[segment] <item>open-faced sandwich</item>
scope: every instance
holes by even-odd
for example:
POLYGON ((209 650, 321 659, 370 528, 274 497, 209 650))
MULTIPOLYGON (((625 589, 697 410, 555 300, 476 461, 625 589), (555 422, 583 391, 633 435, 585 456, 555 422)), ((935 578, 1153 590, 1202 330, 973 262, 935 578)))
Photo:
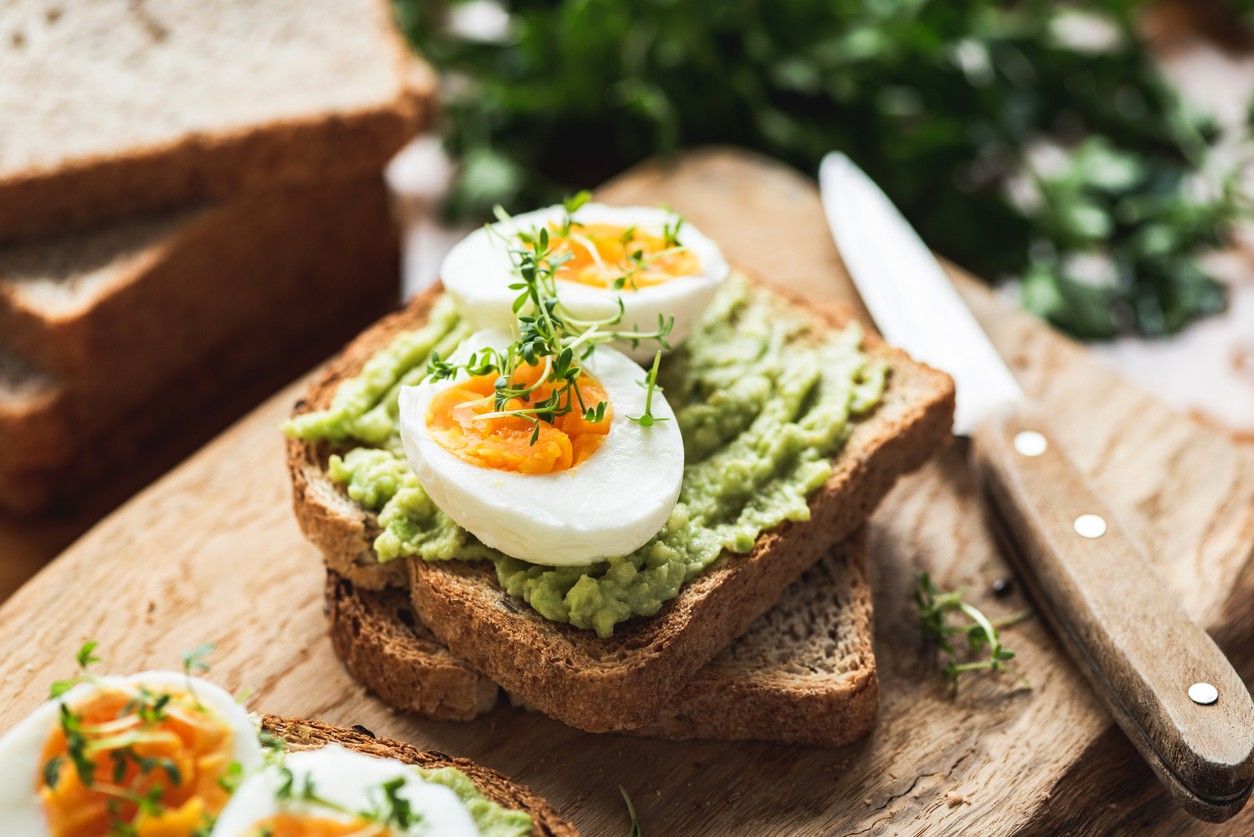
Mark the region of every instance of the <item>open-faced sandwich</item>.
POLYGON ((253 716, 220 687, 192 673, 194 662, 185 663, 183 672, 149 671, 127 676, 95 676, 87 670, 96 661, 91 642, 79 654, 80 674, 53 685, 51 698, 0 737, 0 822, 6 837, 101 837, 112 834, 145 837, 377 837, 573 835, 577 832, 532 792, 475 763, 373 736, 366 731, 272 716, 253 716))
POLYGON ((865 334, 844 312, 807 302, 731 271, 716 244, 671 213, 654 209, 605 207, 576 201, 497 222, 454 247, 443 266, 442 283, 361 336, 321 375, 286 427, 297 515, 306 534, 323 552, 334 583, 345 580, 355 592, 404 589, 421 625, 461 663, 544 713, 588 731, 641 729, 665 715, 698 671, 749 629, 804 572, 860 526, 899 475, 919 465, 948 441, 953 408, 952 381, 865 334))

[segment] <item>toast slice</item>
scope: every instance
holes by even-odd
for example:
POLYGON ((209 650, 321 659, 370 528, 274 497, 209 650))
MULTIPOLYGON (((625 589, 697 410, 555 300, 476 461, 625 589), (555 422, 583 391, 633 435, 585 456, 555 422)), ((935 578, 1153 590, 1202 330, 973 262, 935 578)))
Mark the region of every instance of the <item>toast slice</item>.
POLYGON ((376 172, 432 116, 435 75, 413 57, 394 26, 388 0, 265 0, 206 3, 196 0, 107 1, 50 5, 42 0, 8 2, 0 29, 0 161, 0 238, 9 239, 61 232, 129 215, 284 184, 376 172))
POLYGON ((278 351, 283 345, 248 334, 289 331, 309 322, 318 327, 336 316, 336 305, 349 309, 368 298, 382 311, 399 293, 398 246, 383 180, 377 176, 301 187, 141 222, 119 224, 107 230, 0 249, 0 369, 0 388, 0 437, 23 439, 22 446, 0 446, 0 470, 63 464, 87 440, 171 382, 172 377, 231 343, 252 343, 278 351), (273 324, 275 309, 288 312, 273 324))
POLYGON ((560 817, 551 805, 526 787, 468 759, 451 757, 436 751, 425 751, 396 740, 378 737, 363 727, 357 726, 347 729, 319 722, 271 715, 261 715, 262 730, 284 740, 290 751, 316 749, 333 743, 370 756, 389 758, 427 769, 454 768, 467 776, 484 796, 502 807, 524 811, 532 818, 534 837, 578 837, 578 830, 560 817))
MULTIPOLYGON (((785 592, 776 606, 752 624, 748 631, 698 671, 654 720, 631 734, 672 739, 760 740, 828 747, 842 746, 866 735, 873 727, 878 705, 878 683, 871 637, 871 599, 866 569, 866 534, 864 528, 828 553, 785 592)), ((328 571, 326 603, 333 646, 353 677, 393 707, 436 719, 469 720, 489 710, 497 703, 499 687, 448 651, 416 617, 403 590, 363 591, 333 571, 328 571)))
POLYGON ((374 177, 302 187, 188 213, 152 228, 138 241, 121 235, 103 250, 82 243, 80 236, 61 239, 79 246, 60 249, 36 245, 0 249, 0 344, 14 338, 69 363, 81 355, 88 365, 78 371, 47 372, 0 345, 0 506, 26 513, 83 494, 116 466, 173 435, 188 435, 177 454, 226 424, 247 406, 317 362, 395 302, 399 287, 399 245, 382 179, 374 177), (29 267, 22 273, 12 267, 20 261, 29 267))
MULTIPOLYGON (((920 465, 949 442, 954 403, 953 380, 868 335, 863 350, 887 364, 891 374, 883 400, 870 416, 860 421, 834 460, 832 477, 810 499, 811 520, 785 524, 763 534, 749 554, 725 555, 690 582, 656 616, 625 622, 610 639, 554 622, 515 602, 498 585, 491 567, 461 561, 377 563, 371 545, 379 529, 374 516, 352 503, 325 475, 327 448, 290 438, 287 445, 296 516, 307 537, 323 552, 329 567, 365 589, 409 581, 410 597, 421 620, 450 651, 522 701, 567 724, 591 732, 635 729, 651 722, 693 674, 726 647, 776 602, 783 591, 835 543, 849 537, 868 517, 899 476, 920 465)), ((340 382, 355 375, 366 361, 399 333, 422 325, 440 290, 435 287, 360 336, 324 370, 295 410, 296 414, 328 406, 340 382)), ((840 328, 850 321, 843 308, 819 305, 771 288, 783 303, 797 308, 823 327, 840 328)))

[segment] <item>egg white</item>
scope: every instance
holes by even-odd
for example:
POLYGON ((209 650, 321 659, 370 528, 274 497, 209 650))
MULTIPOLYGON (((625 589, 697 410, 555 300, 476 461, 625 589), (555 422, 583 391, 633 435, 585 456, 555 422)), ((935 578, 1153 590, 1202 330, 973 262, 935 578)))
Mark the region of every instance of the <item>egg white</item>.
MULTIPOLYGON (((659 389, 653 397, 651 414, 660 421, 644 428, 629 419, 645 412, 645 370, 621 353, 602 345, 582 364, 586 372, 601 382, 612 410, 611 427, 600 447, 587 459, 573 468, 548 474, 524 474, 476 466, 447 451, 432 436, 426 423, 429 406, 438 393, 466 378, 464 373, 453 381, 427 382, 401 390, 399 424, 408 459, 426 493, 443 512, 489 547, 525 561, 545 565, 576 565, 630 552, 643 545, 661 529, 678 499, 684 461, 682 438, 672 410, 659 389)), ((453 362, 464 362, 469 353, 485 346, 503 350, 512 338, 501 331, 484 331, 467 338, 453 355, 453 362)))
MULTIPOLYGON (((674 347, 687 338, 729 273, 729 267, 719 247, 692 225, 684 222, 677 239, 697 257, 700 273, 633 290, 603 289, 571 281, 558 281, 558 298, 579 319, 600 319, 615 315, 619 298, 623 299, 624 316, 617 329, 651 331, 657 327, 658 317, 674 318, 674 326, 667 340, 674 347)), ((493 234, 486 229, 477 230, 458 243, 447 255, 440 270, 444 287, 473 327, 484 329, 512 329, 515 319, 511 305, 518 292, 508 289, 517 280, 510 254, 517 233, 560 222, 565 211, 559 205, 529 212, 492 225, 493 234)), ((652 207, 614 207, 589 203, 573 213, 576 221, 632 226, 649 233, 660 235, 664 224, 672 219, 672 213, 652 207)), ((654 341, 643 341, 634 348, 626 343, 614 346, 641 363, 651 359, 659 345, 654 341)))
MULTIPOLYGON (((419 826, 401 832, 394 824, 390 826, 394 833, 472 837, 479 833, 471 816, 455 793, 445 786, 423 780, 412 766, 396 760, 369 756, 332 744, 319 749, 292 753, 284 757, 284 764, 293 774, 295 787, 302 787, 307 777, 311 778, 317 794, 338 806, 355 812, 369 810, 381 801, 380 786, 399 776, 406 780, 396 793, 409 802, 414 812, 421 814, 419 826)), ((276 797, 283 778, 277 765, 272 765, 246 779, 240 786, 216 822, 212 837, 252 837, 259 822, 278 813, 309 814, 336 820, 349 820, 348 815, 302 800, 281 801, 276 797)))
MULTIPOLYGON (((48 738, 60 723, 60 706, 63 702, 72 708, 85 702, 104 689, 135 689, 141 684, 156 692, 186 692, 188 679, 184 674, 166 671, 149 671, 127 676, 104 676, 77 685, 58 698, 44 703, 0 738, 0 823, 4 823, 3 833, 12 837, 43 837, 50 833, 43 803, 38 791, 43 765, 41 758, 42 750, 48 738)), ((262 749, 258 741, 258 726, 247 711, 220 687, 199 678, 190 678, 196 698, 219 717, 233 732, 233 757, 247 771, 256 769, 262 762, 262 749)))

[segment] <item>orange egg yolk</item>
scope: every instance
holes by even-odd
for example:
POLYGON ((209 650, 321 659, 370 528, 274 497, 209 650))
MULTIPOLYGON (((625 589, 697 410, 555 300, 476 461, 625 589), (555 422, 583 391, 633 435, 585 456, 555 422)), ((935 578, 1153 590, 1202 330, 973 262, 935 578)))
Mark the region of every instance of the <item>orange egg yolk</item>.
MULTIPOLYGON (((533 366, 523 364, 517 368, 510 381, 512 388, 535 387, 524 398, 511 398, 499 412, 494 403, 496 375, 483 375, 470 378, 444 390, 433 399, 428 409, 427 424, 433 438, 446 450, 465 461, 482 467, 527 474, 545 474, 569 469, 583 462, 599 448, 611 428, 612 413, 608 403, 601 421, 587 421, 573 390, 565 397, 572 403, 570 411, 539 423, 538 438, 532 443, 534 424, 521 416, 501 416, 500 412, 527 408, 551 397, 555 384, 551 382, 537 383, 549 368, 544 364, 533 366)), ((604 389, 597 380, 584 373, 577 378, 579 397, 588 409, 607 401, 604 389)))
POLYGON ((70 754, 66 734, 59 725, 43 746, 41 765, 55 761, 55 776, 41 777, 38 786, 53 837, 73 837, 108 834, 119 825, 128 825, 137 837, 185 837, 204 825, 208 815, 216 814, 228 802, 228 793, 219 783, 233 759, 233 731, 222 720, 187 694, 174 693, 157 720, 143 720, 137 711, 137 692, 110 688, 73 709, 81 725, 84 744, 78 751, 94 766, 89 783, 83 781, 70 754))
MULTIPOLYGON (((601 288, 615 288, 630 290, 659 285, 673 279, 698 273, 701 267, 697 258, 689 249, 676 245, 668 246, 664 238, 634 228, 608 224, 573 224, 567 237, 558 236, 552 239, 555 253, 570 256, 556 270, 556 278, 601 288)), ((558 232, 557 227, 552 227, 549 232, 558 232)))
POLYGON ((271 816, 255 824, 251 833, 268 837, 348 837, 385 837, 391 833, 384 825, 361 820, 351 821, 339 820, 323 817, 282 813, 271 816))

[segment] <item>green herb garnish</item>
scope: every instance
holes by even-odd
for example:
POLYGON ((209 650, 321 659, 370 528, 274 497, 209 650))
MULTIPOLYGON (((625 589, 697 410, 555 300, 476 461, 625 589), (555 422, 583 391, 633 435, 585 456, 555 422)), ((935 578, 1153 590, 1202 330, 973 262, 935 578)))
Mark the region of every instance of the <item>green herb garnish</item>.
POLYGON ((946 657, 942 673, 956 693, 959 679, 963 674, 981 671, 997 672, 1009 671, 1026 685, 1026 681, 1009 664, 1016 654, 1002 643, 999 630, 1025 618, 1026 613, 1021 613, 1004 620, 992 621, 979 610, 963 600, 961 591, 940 591, 924 571, 916 577, 914 596, 918 608, 921 627, 925 638, 936 646, 946 657), (950 624, 950 614, 958 614, 966 620, 966 624, 950 624), (958 648, 952 640, 958 636, 966 637, 965 649, 958 648))
POLYGON ((662 354, 660 350, 655 353, 654 359, 643 384, 646 389, 645 409, 642 415, 637 417, 627 417, 632 421, 643 427, 649 427, 659 421, 666 421, 667 417, 654 417, 651 411, 654 392, 663 390, 657 383, 657 378, 662 354))
POLYGON ((94 640, 89 640, 82 645, 76 653, 75 658, 79 670, 72 678, 54 681, 50 688, 50 699, 58 698, 80 683, 90 679, 89 668, 99 662, 100 658, 94 653, 99 643, 94 640))
POLYGON ((635 809, 631 799, 624 787, 620 785, 619 789, 627 809, 630 825, 628 837, 643 837, 643 832, 635 809))

